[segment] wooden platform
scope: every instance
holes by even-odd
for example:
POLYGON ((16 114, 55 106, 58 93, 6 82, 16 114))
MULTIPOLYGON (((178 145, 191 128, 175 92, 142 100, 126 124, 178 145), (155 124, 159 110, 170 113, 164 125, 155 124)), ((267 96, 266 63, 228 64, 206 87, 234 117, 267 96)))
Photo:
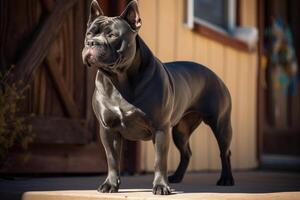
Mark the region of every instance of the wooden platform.
POLYGON ((171 195, 167 196, 157 196, 152 194, 151 190, 147 189, 132 189, 130 190, 122 190, 118 193, 112 194, 101 194, 94 190, 70 191, 72 190, 62 191, 38 192, 28 192, 24 194, 22 200, 111 200, 125 200, 123 199, 132 200, 160 200, 158 199, 175 200, 177 199, 182 200, 188 200, 192 199, 203 200, 225 200, 229 199, 234 200, 272 200, 276 199, 285 200, 300 200, 300 192, 290 192, 268 193, 256 194, 234 193, 187 193, 177 192, 171 195))
POLYGON ((248 172, 235 172, 234 174, 236 185, 232 187, 226 187, 216 186, 215 183, 220 174, 215 172, 207 173, 188 173, 182 183, 178 184, 172 184, 171 187, 174 191, 172 195, 166 196, 154 196, 151 191, 153 174, 130 176, 125 176, 121 178, 121 188, 119 193, 111 194, 106 194, 98 193, 96 189, 100 183, 104 180, 105 176, 83 176, 61 177, 45 177, 43 178, 19 177, 13 180, 8 180, 0 179, 0 199, 7 200, 90 200, 114 200, 125 199, 132 200, 143 199, 148 200, 165 199, 169 200, 183 199, 181 200, 190 199, 225 200, 233 199, 240 200, 260 199, 263 200, 274 199, 279 200, 283 199, 290 200, 300 200, 300 173, 267 172, 257 171, 252 171, 248 172))

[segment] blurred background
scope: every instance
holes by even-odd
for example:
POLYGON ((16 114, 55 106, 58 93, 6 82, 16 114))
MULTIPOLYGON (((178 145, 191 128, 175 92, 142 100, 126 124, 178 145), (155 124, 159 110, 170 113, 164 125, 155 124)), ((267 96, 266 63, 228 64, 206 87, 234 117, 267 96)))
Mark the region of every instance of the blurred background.
MULTIPOLYGON (((258 169, 300 169, 300 100, 298 63, 300 58, 300 22, 299 1, 294 0, 139 0, 140 12, 143 24, 139 33, 157 57, 164 62, 180 60, 196 61, 207 66, 220 76, 230 90, 233 103, 232 117, 233 129, 233 140, 231 145, 232 157, 232 166, 234 170, 258 169)), ((91 97, 94 87, 95 70, 82 65, 81 53, 89 10, 90 0, 0 0, 0 55, 1 59, 0 124, 0 160, 1 174, 98 173, 106 172, 106 160, 104 151, 98 136, 98 126, 91 107, 91 97)), ((211 130, 203 124, 197 128, 191 139, 192 157, 188 171, 217 170, 221 168, 218 147, 211 130)), ((123 172, 131 174, 152 171, 154 162, 154 152, 151 142, 131 142, 127 141, 124 145, 122 167, 123 172)), ((97 0, 106 15, 115 16, 120 14, 128 2, 127 0, 97 0)), ((179 161, 179 154, 172 142, 168 159, 170 172, 175 170, 179 161)))

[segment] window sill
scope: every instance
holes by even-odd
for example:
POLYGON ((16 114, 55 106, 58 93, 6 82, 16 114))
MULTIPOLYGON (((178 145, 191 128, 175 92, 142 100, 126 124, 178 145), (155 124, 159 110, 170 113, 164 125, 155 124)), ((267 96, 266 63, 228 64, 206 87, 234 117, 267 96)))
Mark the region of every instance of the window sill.
POLYGON ((202 24, 196 23, 194 23, 194 26, 193 31, 208 38, 216 41, 224 45, 229 46, 235 49, 246 52, 251 53, 251 52, 255 52, 257 48, 252 48, 245 42, 231 36, 225 33, 220 32, 202 24))

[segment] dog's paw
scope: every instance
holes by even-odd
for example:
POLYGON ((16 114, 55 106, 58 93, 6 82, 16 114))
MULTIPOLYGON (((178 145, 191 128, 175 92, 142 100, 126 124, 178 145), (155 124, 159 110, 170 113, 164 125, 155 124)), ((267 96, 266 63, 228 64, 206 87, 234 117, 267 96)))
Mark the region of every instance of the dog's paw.
POLYGON ((167 185, 154 185, 153 190, 153 194, 156 195, 167 195, 171 194, 171 190, 169 186, 167 185))
POLYGON ((218 180, 217 185, 220 186, 233 186, 234 184, 234 180, 232 176, 220 176, 222 177, 218 180))
POLYGON ((118 187, 113 185, 106 181, 107 182, 105 182, 98 188, 98 192, 105 193, 114 193, 118 192, 119 187, 118 189, 118 187))
POLYGON ((169 183, 180 183, 182 180, 182 178, 178 176, 177 176, 174 174, 170 176, 168 176, 168 179, 169 183))

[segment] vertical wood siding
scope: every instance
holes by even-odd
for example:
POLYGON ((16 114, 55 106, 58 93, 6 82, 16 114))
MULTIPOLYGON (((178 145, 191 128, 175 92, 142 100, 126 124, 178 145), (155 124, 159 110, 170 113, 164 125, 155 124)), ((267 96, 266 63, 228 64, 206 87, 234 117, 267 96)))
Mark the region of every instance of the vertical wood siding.
MULTIPOLYGON (((257 167, 256 152, 256 111, 257 53, 245 53, 206 38, 198 34, 193 32, 184 25, 184 0, 139 0, 140 10, 143 22, 140 34, 158 58, 164 62, 178 60, 189 60, 198 62, 207 66, 215 72, 225 82, 231 93, 233 105, 232 116, 233 138, 231 146, 232 154, 232 167, 235 169, 245 169, 257 167)), ((206 170, 215 170, 221 168, 217 143, 209 127, 202 123, 195 131, 190 140, 192 152, 192 156, 189 167, 189 171, 206 170)), ((256 26, 256 0, 241 0, 241 21, 242 25, 256 26)), ((152 171, 154 162, 154 149, 151 141, 147 142, 142 142, 141 149, 141 168, 146 171, 152 171)), ((174 171, 178 165, 179 159, 179 154, 173 142, 171 142, 169 153, 168 163, 170 171, 174 171)))

